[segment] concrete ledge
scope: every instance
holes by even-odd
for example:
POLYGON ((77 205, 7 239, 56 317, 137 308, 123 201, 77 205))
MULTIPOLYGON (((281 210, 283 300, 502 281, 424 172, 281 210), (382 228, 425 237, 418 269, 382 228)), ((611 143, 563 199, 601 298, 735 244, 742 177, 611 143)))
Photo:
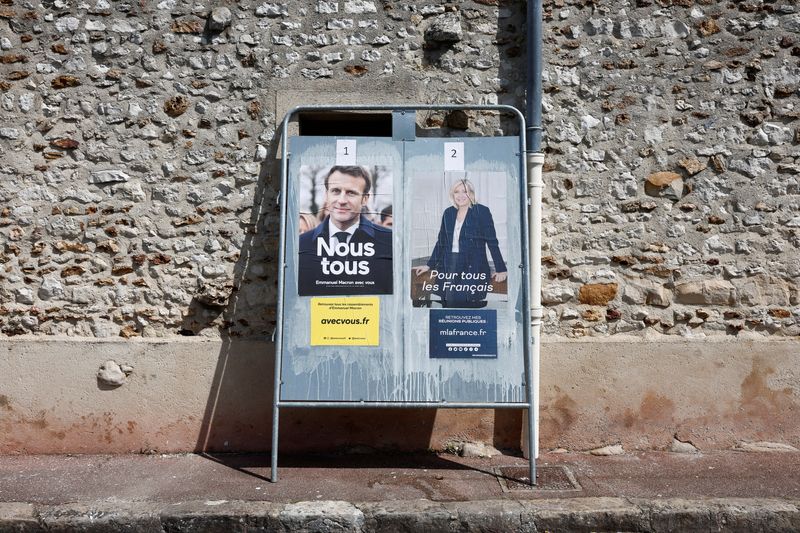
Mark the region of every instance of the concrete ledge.
POLYGON ((19 532, 34 531, 40 528, 40 524, 37 518, 34 506, 32 504, 11 502, 10 503, 0 502, 0 532, 19 532))
POLYGON ((548 500, 525 503, 526 511, 537 527, 537 531, 647 531, 646 526, 648 522, 644 508, 631 503, 627 499, 608 497, 584 498, 556 500, 548 500))
POLYGON ((40 505, 36 507, 36 515, 38 519, 37 527, 29 531, 71 532, 78 531, 90 533, 98 532, 133 531, 137 532, 156 531, 162 531, 160 512, 159 506, 151 503, 104 502, 97 504, 76 503, 72 504, 46 506, 40 505))
MULTIPOLYGON (((181 338, 157 339, 104 339, 16 337, 0 340, 0 376, 14 376, 0 382, 0 454, 113 453, 212 451, 231 452, 264 451, 270 447, 274 345, 266 340, 181 338), (134 367, 124 384, 113 388, 97 381, 98 368, 108 359, 134 367)), ((619 337, 575 340, 549 338, 543 343, 541 367, 540 449, 588 450, 609 444, 622 444, 626 450, 668 449, 674 436, 703 450, 729 449, 741 443, 766 441, 800 448, 800 426, 795 422, 800 405, 800 339, 732 338, 619 337)), ((329 451, 360 445, 393 450, 442 449, 450 439, 489 442, 500 448, 519 449, 522 411, 466 410, 340 410, 288 409, 281 412, 281 450, 294 453, 329 451)))
POLYGON ((633 500, 647 515, 650 529, 654 531, 694 531, 698 530, 739 531, 776 531, 787 532, 800 530, 800 516, 798 512, 800 501, 769 499, 752 499, 729 498, 725 499, 695 500, 674 499, 656 500, 633 500))
POLYGON ((267 502, 227 501, 203 501, 199 502, 187 502, 170 506, 160 512, 161 526, 164 532, 203 531, 219 532, 238 531, 282 531, 280 515, 286 506, 267 502))
POLYGON ((333 501, 315 501, 280 504, 264 502, 222 501, 190 502, 162 507, 154 503, 104 502, 95 505, 79 504, 54 506, 13 503, 0 504, 0 532, 79 531, 112 533, 117 531, 162 532, 226 531, 349 532, 358 533, 412 531, 440 532, 535 531, 622 531, 667 532, 679 531, 784 532, 800 530, 800 501, 775 499, 719 499, 697 500, 669 499, 578 498, 554 500, 499 500, 439 503, 425 500, 364 503, 333 501))

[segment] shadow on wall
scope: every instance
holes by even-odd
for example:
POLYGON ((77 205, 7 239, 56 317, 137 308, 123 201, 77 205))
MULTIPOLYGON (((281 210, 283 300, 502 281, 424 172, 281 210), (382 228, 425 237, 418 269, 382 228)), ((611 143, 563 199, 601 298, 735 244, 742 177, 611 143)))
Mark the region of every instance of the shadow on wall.
POLYGON ((281 183, 277 152, 280 140, 276 137, 272 143, 272 153, 262 162, 248 219, 241 215, 238 219, 243 235, 239 256, 233 271, 233 279, 201 285, 190 304, 182 324, 181 334, 193 336, 208 328, 218 328, 222 342, 197 442, 194 451, 259 451, 269 449, 271 436, 274 346, 270 339, 275 326, 280 219, 277 201, 281 183))
MULTIPOLYGON (((209 327, 220 327, 222 344, 198 439, 195 448, 197 452, 249 452, 270 450, 271 443, 275 345, 271 339, 276 323, 280 212, 277 201, 280 188, 280 161, 278 152, 279 138, 272 142, 272 153, 262 165, 249 222, 245 224, 245 236, 232 281, 212 286, 202 286, 191 303, 182 326, 184 335, 194 335, 209 327)), ((283 409, 280 421, 281 450, 286 452, 323 451, 362 446, 390 449, 413 450, 428 449, 436 414, 434 410, 400 410, 390 413, 380 410, 283 409)))
MULTIPOLYGON (((280 162, 278 150, 281 140, 277 135, 271 144, 271 152, 261 167, 249 221, 241 222, 246 232, 232 281, 201 287, 191 304, 183 324, 183 334, 193 335, 209 327, 220 327, 223 341, 196 448, 197 452, 218 452, 267 451, 271 446, 272 414, 275 344, 270 342, 276 319, 280 218, 277 200, 280 187, 280 162)), ((408 451, 443 447, 449 439, 490 441, 500 448, 519 449, 522 412, 518 410, 350 409, 282 409, 280 423, 281 452, 331 451, 363 446, 372 448, 408 451)), ((497 34, 510 43, 502 49, 499 61, 500 79, 514 81, 519 77, 518 60, 522 28, 507 27, 516 17, 499 19, 497 34)), ((519 97, 500 89, 502 103, 516 104, 519 97)), ((502 126, 507 134, 516 134, 516 122, 511 117, 502 126)), ((430 61, 438 61, 447 55, 444 50, 427 54, 430 61)), ((287 280, 287 286, 291 291, 294 280, 287 280)))

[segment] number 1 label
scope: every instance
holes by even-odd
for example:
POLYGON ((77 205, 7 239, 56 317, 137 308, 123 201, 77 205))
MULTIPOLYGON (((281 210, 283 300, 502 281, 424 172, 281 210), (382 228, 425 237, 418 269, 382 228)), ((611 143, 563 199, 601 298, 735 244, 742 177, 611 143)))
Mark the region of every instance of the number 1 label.
POLYGON ((336 142, 336 165, 345 166, 349 166, 356 165, 356 140, 352 139, 338 139, 336 142))
POLYGON ((464 171, 464 142, 444 142, 444 171, 464 171))

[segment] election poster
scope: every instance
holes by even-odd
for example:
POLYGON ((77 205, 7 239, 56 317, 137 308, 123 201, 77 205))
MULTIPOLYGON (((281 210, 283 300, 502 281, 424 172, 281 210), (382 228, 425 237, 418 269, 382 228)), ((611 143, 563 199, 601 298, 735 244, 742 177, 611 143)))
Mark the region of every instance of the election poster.
POLYGON ((370 297, 320 298, 312 298, 310 315, 311 323, 311 346, 378 346, 380 337, 379 326, 380 319, 379 312, 379 298, 375 296, 370 297))
MULTIPOLYGON (((299 207, 298 294, 304 296, 353 295, 377 295, 393 293, 392 187, 393 177, 390 168, 383 166, 363 166, 338 162, 334 166, 301 166, 299 172, 299 207)), ((341 148, 349 153, 354 147, 344 143, 341 148)))
POLYGON ((447 171, 443 172, 416 175, 412 177, 411 227, 411 298, 413 307, 444 308, 452 309, 499 308, 508 300, 508 267, 506 263, 508 241, 506 184, 507 176, 502 172, 484 171, 480 172, 447 171))
POLYGON ((497 358, 497 311, 484 309, 469 310, 430 309, 430 327, 429 350, 431 358, 497 358))

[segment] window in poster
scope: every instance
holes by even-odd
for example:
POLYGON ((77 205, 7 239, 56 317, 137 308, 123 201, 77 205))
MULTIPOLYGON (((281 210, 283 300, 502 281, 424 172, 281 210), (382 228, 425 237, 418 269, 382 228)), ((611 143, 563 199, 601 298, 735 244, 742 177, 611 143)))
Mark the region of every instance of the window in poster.
POLYGON ((389 294, 393 293, 392 246, 392 174, 389 168, 381 166, 369 167, 354 165, 313 166, 305 165, 299 169, 299 213, 298 292, 300 296, 389 294))
POLYGON ((469 308, 496 307, 498 303, 507 301, 507 267, 504 261, 507 239, 506 176, 503 172, 447 172, 414 176, 412 183, 413 200, 411 209, 412 257, 411 295, 413 307, 469 308))

